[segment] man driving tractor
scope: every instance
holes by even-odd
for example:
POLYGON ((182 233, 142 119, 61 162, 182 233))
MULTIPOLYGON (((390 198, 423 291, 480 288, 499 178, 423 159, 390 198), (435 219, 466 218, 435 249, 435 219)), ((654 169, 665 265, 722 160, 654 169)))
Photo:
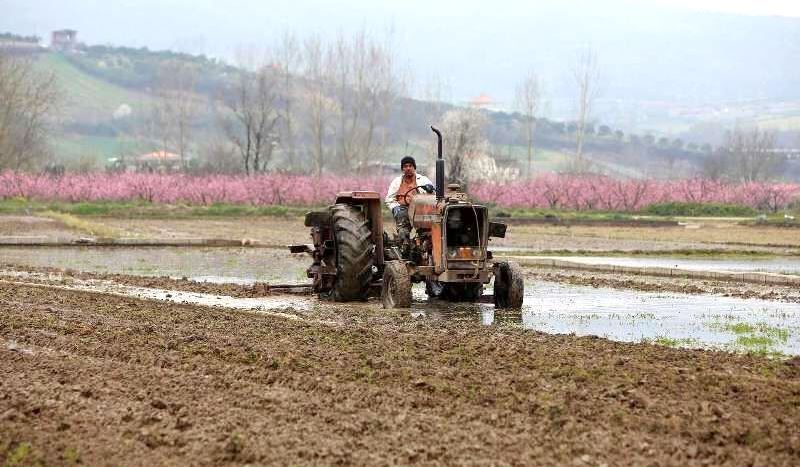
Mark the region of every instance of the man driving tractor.
POLYGON ((389 186, 385 200, 386 204, 391 211, 396 223, 398 235, 404 245, 410 244, 410 235, 412 226, 408 214, 408 207, 412 197, 415 193, 419 193, 423 190, 428 193, 433 193, 435 190, 433 183, 426 176, 416 173, 416 166, 415 159, 409 155, 402 158, 400 163, 402 174, 393 179, 389 186))

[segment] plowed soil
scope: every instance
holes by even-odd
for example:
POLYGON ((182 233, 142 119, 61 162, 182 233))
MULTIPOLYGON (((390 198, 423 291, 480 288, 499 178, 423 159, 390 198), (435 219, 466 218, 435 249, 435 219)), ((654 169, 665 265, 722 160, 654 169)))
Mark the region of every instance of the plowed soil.
POLYGON ((356 305, 339 317, 336 324, 317 324, 313 311, 299 321, 235 311, 164 303, 40 287, 0 285, 0 461, 53 464, 127 465, 369 463, 637 465, 748 464, 797 465, 800 461, 800 360, 779 361, 718 352, 678 350, 644 344, 620 344, 601 339, 546 335, 504 326, 485 327, 467 322, 414 320, 407 312, 366 313, 356 305))

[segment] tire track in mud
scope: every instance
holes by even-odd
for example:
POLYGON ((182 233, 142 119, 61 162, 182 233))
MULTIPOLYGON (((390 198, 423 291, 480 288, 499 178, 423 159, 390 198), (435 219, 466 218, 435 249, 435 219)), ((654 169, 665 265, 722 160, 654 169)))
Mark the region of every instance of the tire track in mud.
MULTIPOLYGON (((109 281, 90 281, 72 280, 70 285, 58 285, 32 277, 33 281, 16 281, 0 279, 0 283, 10 285, 27 286, 43 288, 140 299, 167 302, 176 304, 215 307, 256 312, 275 317, 296 320, 306 319, 299 313, 280 312, 274 310, 289 310, 301 312, 310 308, 309 300, 305 300, 289 296, 254 298, 240 298, 176 290, 170 290, 139 287, 120 284, 109 281)), ((318 324, 336 325, 333 321, 314 320, 318 324)))

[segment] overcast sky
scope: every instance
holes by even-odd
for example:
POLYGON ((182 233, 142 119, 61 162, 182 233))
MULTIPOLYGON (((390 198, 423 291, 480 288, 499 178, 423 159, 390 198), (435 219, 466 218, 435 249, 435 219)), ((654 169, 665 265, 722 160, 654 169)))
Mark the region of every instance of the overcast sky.
MULTIPOLYGON (((800 17, 800 0, 602 0, 517 1, 503 0, 405 0, 401 2, 377 2, 373 0, 117 0, 0 0, 0 31, 38 35, 47 39, 51 30, 67 28, 79 30, 78 39, 88 44, 105 44, 166 49, 231 59, 239 47, 262 47, 274 42, 287 29, 302 37, 314 34, 329 37, 363 28, 380 35, 389 30, 398 55, 408 64, 419 88, 434 76, 450 84, 451 97, 458 102, 486 91, 500 102, 511 100, 514 84, 528 67, 546 65, 552 87, 568 80, 568 52, 589 43, 598 49, 602 64, 611 72, 652 53, 653 47, 672 47, 669 58, 682 54, 686 44, 673 44, 672 37, 697 35, 697 28, 685 31, 689 12, 700 10, 742 15, 800 17), (638 34, 662 41, 648 49, 641 45, 638 34)), ((744 34, 749 28, 736 25, 718 35, 744 34)), ((791 37, 791 22, 788 43, 800 41, 800 34, 791 37)), ((608 83, 622 85, 622 79, 609 79, 608 83)), ((694 40, 708 42, 707 35, 694 40)))
MULTIPOLYGON (((751 15, 771 15, 793 17, 800 17, 800 3, 796 0, 651 0, 655 3, 680 8, 751 15)), ((641 3, 651 3, 647 0, 645 0, 641 3)))

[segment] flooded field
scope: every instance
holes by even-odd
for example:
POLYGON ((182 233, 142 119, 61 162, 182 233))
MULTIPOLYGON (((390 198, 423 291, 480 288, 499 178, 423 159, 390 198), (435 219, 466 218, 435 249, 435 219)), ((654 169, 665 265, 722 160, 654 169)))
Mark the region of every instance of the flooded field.
MULTIPOLYGON (((508 325, 555 334, 593 335, 623 342, 650 342, 674 347, 707 348, 772 355, 800 355, 800 304, 756 299, 745 299, 706 294, 694 295, 571 285, 539 280, 528 280, 522 312, 496 311, 490 304, 457 304, 427 300, 422 283, 415 286, 411 316, 420 319, 463 321, 488 325, 508 325)), ((257 281, 303 283, 308 259, 305 255, 291 255, 281 250, 229 248, 63 248, 30 249, 3 249, 3 262, 31 266, 48 266, 94 273, 126 274, 136 276, 166 276, 218 283, 249 285, 257 281)), ((315 308, 324 307, 333 312, 364 306, 369 313, 380 314, 384 312, 377 301, 360 304, 339 304, 322 301, 310 296, 283 298, 236 298, 216 293, 197 293, 120 285, 109 281, 74 282, 75 289, 114 293, 121 295, 199 305, 209 305, 274 313, 290 310, 292 316, 302 316, 315 308)), ((25 280, 27 276, 6 272, 4 276, 25 280)), ((635 262, 637 258, 607 258, 635 262)), ((599 261, 606 258, 588 258, 599 261)))
POLYGON ((550 333, 574 333, 578 335, 595 335, 615 340, 632 342, 647 341, 678 347, 707 347, 738 351, 751 351, 762 353, 800 354, 800 305, 761 300, 701 295, 668 294, 573 286, 541 282, 527 285, 525 304, 520 319, 524 327, 550 333))
MULTIPOLYGON (((707 259, 694 259, 675 257, 626 257, 604 256, 557 256, 556 259, 590 265, 609 265, 631 267, 658 267, 697 271, 734 272, 765 272, 783 274, 800 275, 800 257, 739 258, 707 259)), ((554 258, 549 256, 532 256, 528 258, 545 259, 554 258)))
POLYGON ((198 281, 251 283, 262 282, 298 283, 307 281, 305 270, 310 262, 307 255, 291 255, 287 250, 266 248, 176 247, 167 248, 153 247, 5 247, 0 250, 0 263, 37 267, 50 267, 64 269, 72 269, 84 272, 154 276, 184 277, 198 281))

